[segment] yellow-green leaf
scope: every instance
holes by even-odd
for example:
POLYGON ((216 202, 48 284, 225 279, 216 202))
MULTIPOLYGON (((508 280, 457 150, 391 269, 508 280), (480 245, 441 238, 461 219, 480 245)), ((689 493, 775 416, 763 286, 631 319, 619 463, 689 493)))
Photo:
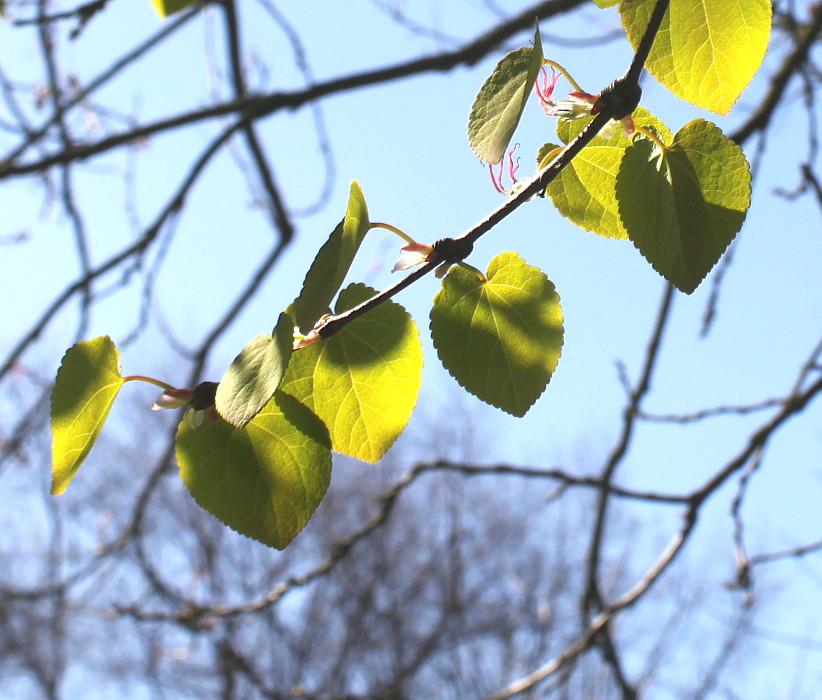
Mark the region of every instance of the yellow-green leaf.
POLYGON ((742 225, 750 202, 750 170, 742 150, 725 136, 717 126, 704 120, 693 120, 674 135, 672 142, 663 149, 648 139, 638 139, 625 153, 617 181, 617 193, 620 215, 631 240, 656 270, 675 286, 686 293, 692 293, 719 259, 742 225))
POLYGON ((107 335, 88 341, 78 342, 65 353, 58 371, 51 397, 52 463, 52 494, 62 493, 76 473, 97 439, 115 398, 123 382, 119 365, 119 355, 116 345, 107 335))
POLYGON ((324 496, 330 480, 331 460, 328 434, 322 422, 308 409, 290 396, 276 392, 269 403, 241 430, 220 419, 193 428, 187 419, 181 420, 176 437, 176 455, 182 479, 197 503, 237 532, 279 549, 284 548, 303 528, 324 496))
POLYGON ((523 416, 543 392, 558 362, 563 342, 562 310, 554 286, 539 269, 526 264, 515 252, 503 252, 490 261, 485 282, 475 272, 459 266, 453 267, 443 281, 442 290, 436 295, 430 316, 432 338, 443 365, 465 389, 484 401, 516 416, 523 416))
MULTIPOLYGON (((699 106, 721 114, 727 113, 760 66, 767 48, 771 25, 771 0, 671 0, 645 66, 664 85, 679 97, 699 106)), ((656 2, 648 1, 621 2, 620 9, 622 21, 632 45, 636 48, 656 2)))
MULTIPOLYGON (((335 451, 369 462, 375 462, 386 452, 403 430, 415 405, 422 374, 422 350, 416 326, 408 313, 399 305, 389 300, 371 310, 331 337, 294 352, 280 388, 298 399, 313 410, 325 423, 330 433, 332 447, 335 451)), ((362 284, 353 284, 341 292, 336 309, 339 314, 372 296, 376 292, 362 284)))

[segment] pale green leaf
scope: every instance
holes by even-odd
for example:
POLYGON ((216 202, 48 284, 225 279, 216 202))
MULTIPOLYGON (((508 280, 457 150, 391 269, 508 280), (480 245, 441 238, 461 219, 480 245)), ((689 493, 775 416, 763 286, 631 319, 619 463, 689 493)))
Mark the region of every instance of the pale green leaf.
POLYGON ((76 473, 97 439, 116 396, 123 383, 119 365, 119 354, 115 344, 107 335, 88 341, 78 342, 67 351, 62 360, 51 396, 52 466, 52 478, 51 493, 56 494, 62 493, 76 473))
POLYGON ((631 240, 656 270, 675 286, 686 293, 692 293, 719 259, 741 227, 750 203, 750 170, 742 150, 725 136, 718 127, 704 120, 695 120, 684 126, 673 138, 671 145, 662 150, 648 139, 639 139, 626 151, 617 181, 617 193, 620 215, 631 240))
POLYGON ((293 306, 294 319, 298 328, 307 333, 312 329, 315 323, 327 310, 339 290, 361 244, 370 227, 367 208, 362 191, 357 182, 352 181, 345 218, 335 229, 320 249, 305 278, 302 289, 293 306))
POLYGON ((442 290, 436 295, 430 317, 432 338, 443 365, 465 389, 484 401, 516 416, 523 416, 543 392, 558 362, 563 342, 562 310, 554 286, 539 269, 526 264, 515 252, 503 252, 490 261, 485 282, 473 271, 455 265, 443 281, 442 290))
MULTIPOLYGON (((624 135, 621 126, 616 126, 608 138, 598 135, 571 161, 545 190, 560 213, 574 223, 588 231, 611 238, 627 238, 627 233, 621 223, 615 192, 616 177, 625 150, 632 141, 624 135)), ((634 123, 638 127, 654 129, 664 138, 670 138, 670 131, 662 122, 642 107, 638 107, 633 114, 634 123)), ((571 121, 558 121, 557 134, 564 144, 569 143, 590 122, 590 118, 583 118, 571 121)), ((555 147, 551 144, 547 144, 539 150, 538 162, 555 147)))
POLYGON ((482 86, 473 103, 468 120, 468 136, 470 146, 474 153, 487 163, 497 163, 502 158, 518 124, 543 62, 543 52, 539 31, 537 27, 533 46, 525 47, 510 52, 498 62, 492 73, 482 86))
POLYGON ((329 439, 324 425, 311 411, 290 396, 276 392, 269 403, 241 430, 219 419, 193 428, 187 419, 181 420, 176 437, 176 455, 182 479, 197 503, 235 531, 278 549, 284 548, 303 528, 323 498, 330 480, 331 462, 329 439))
MULTIPOLYGON (((645 66, 664 85, 678 96, 694 104, 721 114, 726 114, 753 76, 765 56, 771 28, 771 0, 671 0, 645 66)), ((644 32, 655 2, 649 1, 621 2, 620 13, 631 44, 636 47, 644 32)))
MULTIPOLYGON (((369 462, 375 462, 387 451, 405 427, 415 404, 421 379, 423 358, 418 332, 409 314, 396 302, 386 301, 346 326, 328 339, 319 341, 294 353, 280 388, 310 407, 327 425, 334 451, 369 462)), ((348 309, 372 296, 376 292, 362 284, 354 284, 342 291, 337 304, 337 313, 348 309)))
POLYGON ((235 359, 220 380, 216 393, 216 408, 223 418, 236 427, 243 428, 270 399, 281 381, 290 357, 293 340, 293 324, 288 315, 281 313, 273 335, 260 335, 251 340, 235 359))
POLYGON ((194 4, 199 0, 151 0, 152 4, 159 15, 159 16, 164 18, 194 4))

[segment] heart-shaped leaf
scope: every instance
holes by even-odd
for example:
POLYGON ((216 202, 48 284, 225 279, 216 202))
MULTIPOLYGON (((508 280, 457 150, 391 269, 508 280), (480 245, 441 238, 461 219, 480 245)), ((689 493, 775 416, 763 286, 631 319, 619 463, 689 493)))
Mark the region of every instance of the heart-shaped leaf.
POLYGON ((296 324, 304 333, 308 333, 320 317, 326 313, 333 299, 339 290, 361 244, 370 227, 367 207, 359 184, 355 181, 351 183, 346 215, 343 220, 335 229, 320 249, 305 278, 302 289, 293 306, 294 319, 296 324))
MULTIPOLYGON (((585 230, 610 238, 627 238, 627 234, 621 222, 615 191, 617 173, 626 148, 632 143, 618 125, 607 138, 597 135, 561 172, 545 190, 561 214, 585 230)), ((642 107, 638 107, 633 114, 635 126, 653 129, 664 138, 670 139, 670 131, 662 122, 642 107)), ((558 121, 557 134, 564 144, 570 143, 590 121, 590 117, 571 121, 558 121)), ((538 163, 556 146, 545 144, 538 153, 538 163)))
POLYGON ((489 263, 486 280, 480 279, 476 272, 455 265, 443 280, 442 289, 435 297, 430 316, 432 338, 440 359, 446 368, 464 388, 482 400, 516 416, 523 416, 543 392, 558 362, 563 342, 562 310, 554 286, 539 269, 526 264, 515 252, 502 252, 489 263))
MULTIPOLYGON (((327 425, 335 451, 369 462, 375 462, 387 451, 405 427, 415 404, 421 379, 423 359, 421 345, 416 327, 409 314, 399 305, 389 300, 371 310, 328 339, 319 341, 294 353, 280 389, 294 396, 312 409, 327 425)), ((337 314, 371 297, 376 292, 362 284, 354 284, 342 291, 337 304, 337 314)))
POLYGON ((505 55, 497 64, 492 73, 482 86, 474 101, 469 115, 468 128, 469 143, 474 153, 487 163, 497 163, 501 160, 518 124, 544 59, 540 35, 537 27, 533 46, 520 48, 505 55))
POLYGON ((235 427, 242 428, 268 403, 279 385, 291 355, 293 339, 293 323, 287 314, 281 313, 272 335, 260 335, 251 340, 235 359, 222 377, 216 391, 216 407, 221 416, 235 427))
POLYGON ((621 218, 631 240, 657 271, 683 292, 692 293, 718 260, 742 225, 750 202, 750 170, 742 150, 725 136, 717 126, 704 120, 695 120, 683 127, 664 150, 648 139, 638 139, 625 153, 618 177, 616 190, 621 218))
MULTIPOLYGON (((727 113, 760 66, 767 48, 771 25, 771 0, 728 0, 701 2, 690 0, 671 0, 645 66, 659 81, 679 97, 699 106, 723 114, 727 113)), ((636 48, 656 2, 635 2, 620 3, 622 21, 632 45, 636 48)))
POLYGON ((116 396, 123 383, 119 365, 119 355, 116 345, 107 335, 88 341, 82 341, 69 348, 62 360, 51 396, 52 464, 51 494, 62 493, 76 473, 97 439, 116 396))
POLYGON ((330 480, 331 466, 330 444, 326 427, 310 410, 290 396, 277 391, 269 403, 241 430, 219 419, 194 428, 186 418, 179 425, 176 441, 176 455, 182 479, 197 503, 237 532, 279 549, 284 548, 303 528, 324 496, 330 480))

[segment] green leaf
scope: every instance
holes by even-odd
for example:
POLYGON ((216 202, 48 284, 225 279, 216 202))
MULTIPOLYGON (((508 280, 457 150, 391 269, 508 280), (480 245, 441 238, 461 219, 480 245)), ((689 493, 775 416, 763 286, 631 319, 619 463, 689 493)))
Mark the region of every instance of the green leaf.
POLYGON ((327 312, 332 300, 339 290, 361 244, 370 227, 367 208, 362 191, 357 182, 353 181, 351 185, 346 215, 320 249, 307 274, 300 294, 294 303, 294 319, 297 326, 305 333, 311 330, 318 319, 327 312))
MULTIPOLYGON (((615 191, 617 173, 626 148, 631 144, 631 140, 624 135, 621 127, 617 125, 608 139, 598 135, 584 148, 545 190, 561 214, 587 231, 611 238, 627 238, 627 233, 621 223, 615 191)), ((670 140, 670 131, 661 121, 642 107, 638 107, 633 114, 634 122, 637 127, 651 128, 670 140)), ((562 143, 567 144, 590 122, 590 118, 557 122, 557 133, 562 143)), ((538 153, 538 162, 556 146, 545 144, 538 153)))
POLYGON ((51 494, 62 493, 76 473, 97 439, 115 398, 123 382, 119 366, 119 355, 116 345, 107 335, 88 341, 78 342, 67 351, 62 360, 51 396, 52 464, 51 494))
POLYGON ((290 357, 293 340, 293 323, 287 314, 281 312, 273 335, 260 335, 251 340, 235 359, 220 380, 216 393, 216 407, 220 415, 235 427, 242 428, 268 403, 280 383, 290 357))
POLYGON ((492 259, 487 272, 487 281, 482 281, 475 272, 459 266, 453 267, 443 281, 442 290, 436 295, 430 316, 432 338, 443 365, 464 388, 482 400, 516 416, 523 416, 543 392, 558 362, 563 342, 562 310, 554 286, 539 269, 526 264, 515 252, 504 252, 492 259))
MULTIPOLYGON (((702 2, 690 0, 671 0, 647 61, 646 68, 664 85, 676 95, 694 104, 721 114, 727 113, 762 63, 768 45, 771 23, 771 0, 729 0, 702 2)), ((620 3, 620 14, 630 42, 636 48, 656 2, 642 2, 620 3)))
POLYGON ((683 292, 692 293, 718 260, 742 225, 750 202, 750 170, 742 150, 725 136, 718 127, 704 120, 695 120, 684 126, 673 138, 671 145, 662 150, 650 140, 640 138, 626 151, 617 181, 617 194, 622 221, 635 245, 658 272, 683 292))
MULTIPOLYGON (((292 395, 309 407, 324 421, 330 433, 332 447, 335 451, 369 462, 375 462, 387 451, 405 427, 415 404, 421 379, 423 359, 421 345, 416 327, 408 313, 399 305, 389 300, 371 310, 328 339, 319 341, 294 353, 280 389, 292 395)), ((376 292, 362 284, 354 284, 342 291, 337 304, 337 314, 371 297, 376 292)))
POLYGON ((199 0, 150 0, 160 17, 164 18, 194 4, 199 0))
POLYGON ((594 0, 595 4, 600 8, 605 8, 610 7, 617 4, 621 0, 594 0))
POLYGON ((471 109, 468 124, 469 144, 474 153, 487 163, 498 163, 503 156, 517 126, 543 62, 543 51, 539 31, 537 27, 533 46, 525 47, 510 52, 498 62, 492 73, 479 90, 471 109))
POLYGON ((331 458, 327 429, 312 412, 290 396, 276 392, 269 403, 241 430, 219 419, 194 429, 185 418, 179 425, 176 441, 176 455, 182 479, 197 503, 235 531, 281 550, 299 533, 323 498, 330 480, 331 458))

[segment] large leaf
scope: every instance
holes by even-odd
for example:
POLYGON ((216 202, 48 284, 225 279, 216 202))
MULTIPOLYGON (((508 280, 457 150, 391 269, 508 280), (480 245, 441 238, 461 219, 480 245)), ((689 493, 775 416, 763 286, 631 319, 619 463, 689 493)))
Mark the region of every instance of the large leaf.
POLYGON ((639 139, 626 151, 617 181, 617 193, 620 215, 631 240, 657 271, 686 294, 693 292, 718 260, 742 225, 750 202, 750 168, 740 148, 724 136, 719 128, 704 120, 695 120, 686 125, 674 136, 671 144, 663 150, 648 139, 639 139))
MULTIPOLYGON (((545 190, 561 214, 584 229, 603 236, 615 238, 628 238, 620 219, 615 191, 617 173, 626 148, 631 144, 631 140, 624 135, 621 127, 616 127, 608 138, 598 135, 571 161, 545 190)), ((654 129, 664 138, 670 139, 670 131, 662 122, 642 107, 638 107, 633 114, 635 126, 654 129)), ((562 143, 567 144, 590 122, 590 117, 569 121, 558 121, 557 133, 562 143)), ((538 152, 538 162, 555 147, 551 144, 546 144, 538 152)))
POLYGON ((222 417, 236 427, 243 428, 272 397, 282 378, 290 357, 293 340, 293 324, 288 315, 281 313, 272 335, 260 335, 251 340, 235 359, 220 380, 216 393, 216 408, 222 417))
POLYGON ((332 300, 339 290, 361 244, 370 227, 367 208, 362 191, 357 182, 353 181, 350 187, 350 192, 345 218, 335 229, 320 249, 307 274, 301 291, 293 306, 294 319, 297 325, 304 333, 308 333, 320 317, 327 312, 332 300))
POLYGON ((497 64, 492 73, 482 86, 474 101, 469 115, 468 134, 470 148, 486 163, 497 163, 502 158, 520 119, 544 59, 540 35, 537 27, 533 46, 520 48, 505 55, 497 64))
POLYGON ((482 281, 475 272, 458 266, 452 268, 443 281, 442 290, 436 295, 430 316, 432 338, 442 363, 464 388, 482 400, 516 416, 523 416, 543 392, 558 362, 563 342, 562 312, 554 286, 540 270, 525 263, 515 252, 504 252, 492 259, 487 272, 487 281, 482 281))
MULTIPOLYGON (((405 427, 415 404, 421 379, 423 358, 418 332, 409 314, 398 304, 388 300, 351 323, 330 338, 316 342, 294 353, 280 389, 294 396, 312 409, 327 425, 335 451, 369 462, 375 462, 387 451, 405 427)), ((339 314, 373 295, 375 291, 362 284, 354 284, 342 291, 336 309, 339 314)))
POLYGON ((52 480, 51 493, 56 494, 62 493, 76 473, 98 437, 116 396, 123 383, 119 365, 119 355, 116 345, 107 335, 88 341, 78 342, 65 353, 58 371, 51 397, 52 461, 52 480))
POLYGON ((194 4, 199 0, 150 0, 160 17, 166 17, 171 14, 175 13, 188 7, 194 4))
MULTIPOLYGON (((694 104, 722 114, 727 113, 760 66, 766 52, 771 26, 771 0, 709 0, 698 2, 691 0, 671 0, 645 66, 656 78, 676 95, 694 104)), ((656 2, 648 1, 621 2, 620 9, 622 21, 632 45, 636 48, 656 2)))
POLYGON ((322 422, 308 409, 290 396, 277 392, 268 404, 241 430, 219 419, 194 428, 186 418, 180 422, 176 442, 176 455, 182 479, 198 504, 236 531, 270 546, 282 549, 299 533, 321 501, 330 482, 331 460, 328 434, 322 422))

